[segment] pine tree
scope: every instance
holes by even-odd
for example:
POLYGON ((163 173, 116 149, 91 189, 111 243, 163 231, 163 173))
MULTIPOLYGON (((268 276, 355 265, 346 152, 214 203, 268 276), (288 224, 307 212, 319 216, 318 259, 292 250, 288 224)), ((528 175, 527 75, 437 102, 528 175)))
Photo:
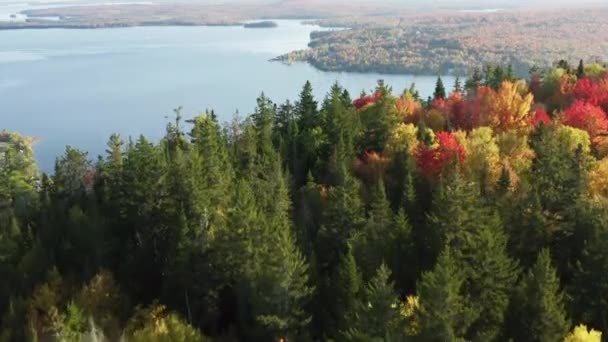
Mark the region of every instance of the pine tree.
POLYGON ((581 79, 585 77, 585 69, 583 60, 581 59, 579 62, 579 64, 577 70, 577 74, 576 74, 578 79, 581 79))
POLYGON ((305 335, 305 329, 311 321, 311 316, 306 313, 304 309, 313 292, 313 288, 308 283, 308 265, 296 245, 290 220, 291 204, 286 180, 282 173, 279 163, 275 167, 275 183, 272 190, 274 201, 273 207, 266 210, 266 225, 263 238, 258 246, 259 250, 253 256, 259 258, 254 267, 258 268, 259 275, 254 279, 256 283, 256 317, 270 332, 275 337, 291 337, 296 339, 305 335))
POLYGON ((438 99, 445 99, 446 97, 446 90, 441 77, 439 76, 437 79, 435 89, 433 95, 433 99, 437 100, 438 99))
POLYGON ((421 336, 423 340, 434 341, 456 341, 464 338, 467 330, 476 317, 475 313, 468 309, 467 298, 462 294, 465 283, 465 276, 453 258, 450 252, 448 248, 441 253, 436 265, 432 271, 424 273, 417 287, 422 308, 420 314, 421 336))
POLYGON ((572 227, 571 238, 566 247, 570 252, 565 251, 561 253, 570 254, 568 258, 563 257, 562 263, 574 264, 573 273, 568 270, 561 271, 560 275, 568 281, 572 273, 572 282, 566 285, 570 295, 573 299, 573 307, 572 314, 573 321, 586 323, 602 331, 608 331, 608 322, 605 315, 608 298, 608 233, 605 229, 605 223, 608 218, 608 208, 605 204, 595 203, 581 203, 578 210, 574 213, 577 223, 572 227))
POLYGON ((387 200, 383 181, 380 180, 373 188, 370 200, 370 207, 367 220, 361 232, 354 237, 354 245, 358 263, 362 273, 364 281, 368 281, 380 266, 391 259, 391 250, 394 244, 395 238, 392 223, 392 213, 389 202, 387 200))
POLYGON ((570 326, 565 314, 564 296, 560 289, 560 282, 556 271, 551 264, 550 252, 544 248, 538 255, 536 262, 521 282, 511 306, 511 319, 512 323, 508 325, 507 334, 516 341, 531 341, 548 342, 561 340, 566 334, 570 326))
POLYGON ((513 82, 514 81, 516 81, 516 77, 514 72, 513 67, 510 63, 507 68, 507 71, 505 76, 505 80, 513 82))
POLYGON ((468 94, 472 94, 476 92, 478 88, 481 84, 483 77, 479 68, 474 68, 473 71, 472 75, 468 78, 467 79, 465 83, 465 89, 468 94))
POLYGON ((324 143, 320 150, 320 164, 317 169, 321 178, 324 183, 335 184, 335 169, 332 169, 331 160, 337 148, 342 149, 341 153, 345 155, 354 156, 354 142, 360 123, 350 107, 350 103, 345 103, 343 97, 343 89, 335 82, 324 101, 321 112, 322 121, 321 130, 325 138, 324 143))
POLYGON ((374 96, 376 99, 373 106, 368 106, 359 111, 363 131, 359 138, 357 149, 360 151, 368 150, 373 151, 383 151, 393 130, 401 120, 396 112, 395 105, 395 98, 391 95, 392 90, 390 86, 386 85, 381 79, 376 86, 374 96))
POLYGON ((363 290, 361 297, 357 305, 355 317, 347 331, 342 333, 347 340, 398 340, 403 338, 403 322, 397 305, 398 297, 394 290, 394 284, 390 280, 391 272, 383 263, 375 273, 374 277, 369 281, 363 290))
POLYGON ((316 282, 318 285, 313 304, 314 312, 313 321, 314 325, 313 334, 313 338, 326 340, 328 338, 340 336, 340 333, 347 330, 350 326, 349 322, 355 315, 360 292, 362 285, 361 277, 358 271, 356 261, 351 246, 347 244, 345 252, 339 256, 339 259, 335 267, 331 270, 325 270, 321 268, 324 265, 317 266, 317 278, 316 282))
POLYGON ((318 104, 314 98, 312 86, 309 80, 304 85, 299 97, 299 99, 296 103, 295 108, 296 116, 298 119, 298 127, 303 131, 307 131, 311 130, 319 125, 318 104))
POLYGON ((454 92, 461 93, 462 93, 463 90, 461 81, 459 76, 457 76, 455 80, 454 87, 454 92))
POLYGON ((550 227, 544 214, 539 197, 535 189, 529 189, 528 193, 518 194, 507 196, 504 200, 504 212, 503 217, 509 238, 508 248, 511 254, 519 260, 524 268, 531 267, 539 250, 549 246, 550 242, 550 227))
POLYGON ((435 252, 443 245, 448 245, 455 262, 462 271, 465 278, 466 288, 464 294, 468 299, 466 307, 479 316, 469 328, 466 335, 471 339, 492 340, 497 338, 503 323, 510 295, 511 287, 515 282, 517 274, 517 265, 506 253, 507 238, 503 230, 503 226, 499 217, 495 210, 483 204, 477 195, 476 185, 464 181, 457 170, 449 181, 443 181, 438 195, 434 200, 433 214, 429 218, 429 227, 432 227, 434 233, 430 235, 430 251, 435 252))
POLYGON ((490 82, 490 86, 494 89, 496 90, 500 88, 503 82, 507 76, 506 76, 504 71, 501 66, 497 66, 493 68, 490 82))

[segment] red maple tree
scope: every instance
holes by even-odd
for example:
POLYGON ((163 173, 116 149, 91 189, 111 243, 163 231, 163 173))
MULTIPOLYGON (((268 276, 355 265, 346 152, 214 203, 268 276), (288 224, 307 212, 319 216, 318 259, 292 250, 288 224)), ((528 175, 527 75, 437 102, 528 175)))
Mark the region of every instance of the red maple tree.
POLYGON ((456 161, 461 164, 464 162, 465 156, 465 150, 452 133, 444 132, 440 132, 437 136, 437 147, 431 148, 422 142, 421 141, 416 149, 415 154, 417 165, 421 172, 427 176, 436 176, 440 174, 449 163, 456 161))
POLYGON ((563 123, 569 126, 581 129, 587 131, 592 139, 600 134, 608 132, 608 120, 606 117, 606 113, 599 107, 589 102, 585 102, 580 100, 577 100, 564 112, 563 123))

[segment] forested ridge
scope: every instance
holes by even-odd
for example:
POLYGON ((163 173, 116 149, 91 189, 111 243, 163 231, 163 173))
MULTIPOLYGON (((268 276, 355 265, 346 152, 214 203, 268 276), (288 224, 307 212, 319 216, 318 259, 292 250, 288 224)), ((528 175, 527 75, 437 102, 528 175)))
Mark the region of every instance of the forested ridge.
POLYGON ((468 75, 474 68, 489 64, 511 64, 517 75, 525 76, 531 67, 551 67, 555 61, 563 59, 575 62, 582 58, 589 61, 603 61, 608 54, 608 37, 603 36, 608 28, 608 12, 605 7, 575 9, 547 6, 542 10, 518 11, 498 11, 494 13, 438 12, 424 13, 389 11, 381 15, 351 16, 322 19, 316 22, 323 26, 345 28, 349 29, 312 32, 308 49, 290 52, 275 59, 289 63, 305 61, 322 70, 331 71, 372 72, 399 74, 430 75, 437 74, 468 75))
POLYGON ((221 124, 211 111, 186 121, 178 109, 160 141, 110 136, 106 154, 93 160, 86 152, 70 147, 57 159, 53 175, 40 174, 34 161, 32 139, 4 130, 0 135, 0 341, 576 341, 599 341, 608 328, 608 95, 608 72, 598 65, 570 66, 564 61, 555 68, 519 81, 505 68, 490 67, 450 86, 438 80, 433 98, 420 99, 414 85, 398 96, 381 80, 373 92, 354 97, 336 83, 323 99, 315 99, 308 82, 295 103, 276 104, 262 94, 252 115, 221 124))

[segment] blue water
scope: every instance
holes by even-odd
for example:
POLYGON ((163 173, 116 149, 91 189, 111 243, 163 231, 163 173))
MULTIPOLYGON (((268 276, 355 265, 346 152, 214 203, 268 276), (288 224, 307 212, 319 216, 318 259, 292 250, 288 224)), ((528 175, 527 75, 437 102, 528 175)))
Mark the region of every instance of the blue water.
MULTIPOLYGON (((36 155, 42 169, 50 172, 56 157, 64 151, 66 145, 89 151, 91 159, 104 152, 107 138, 116 131, 124 136, 144 134, 155 140, 162 136, 167 120, 175 107, 182 106, 186 118, 212 107, 223 122, 231 120, 236 109, 243 115, 253 112, 256 97, 263 91, 276 102, 295 100, 306 80, 310 80, 320 101, 336 79, 353 94, 373 88, 381 77, 399 93, 414 81, 422 95, 430 95, 434 88, 435 76, 388 75, 321 72, 306 64, 285 65, 267 60, 282 53, 307 47, 310 32, 319 28, 294 21, 279 21, 279 27, 274 29, 245 29, 241 27, 141 27, 116 29, 72 30, 59 29, 0 31, 0 128, 16 131, 37 138, 36 155)), ((453 78, 445 77, 446 85, 453 85, 453 78)))

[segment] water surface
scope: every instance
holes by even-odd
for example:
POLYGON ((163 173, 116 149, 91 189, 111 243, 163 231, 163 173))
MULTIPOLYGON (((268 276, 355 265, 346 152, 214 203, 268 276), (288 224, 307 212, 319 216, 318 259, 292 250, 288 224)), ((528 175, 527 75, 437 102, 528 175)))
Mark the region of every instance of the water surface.
MULTIPOLYGON (((354 95, 373 88, 381 77, 399 93, 414 81, 422 95, 427 96, 433 92, 436 77, 431 76, 391 75, 321 72, 306 64, 286 65, 268 60, 287 51, 306 48, 310 32, 319 28, 294 21, 277 21, 280 27, 272 29, 245 29, 241 27, 143 27, 87 30, 61 29, 0 31, 0 127, 36 137, 39 141, 36 147, 37 158, 43 170, 50 171, 56 157, 69 145, 89 151, 92 158, 104 151, 107 138, 116 131, 124 136, 144 134, 155 140, 162 136, 167 120, 175 107, 183 106, 183 115, 187 118, 212 107, 222 121, 230 121, 237 109, 243 115, 253 112, 256 97, 263 91, 276 102, 295 100, 306 80, 310 80, 320 101, 336 79, 354 95)), ((453 78, 445 77, 446 86, 453 84, 453 78)))

